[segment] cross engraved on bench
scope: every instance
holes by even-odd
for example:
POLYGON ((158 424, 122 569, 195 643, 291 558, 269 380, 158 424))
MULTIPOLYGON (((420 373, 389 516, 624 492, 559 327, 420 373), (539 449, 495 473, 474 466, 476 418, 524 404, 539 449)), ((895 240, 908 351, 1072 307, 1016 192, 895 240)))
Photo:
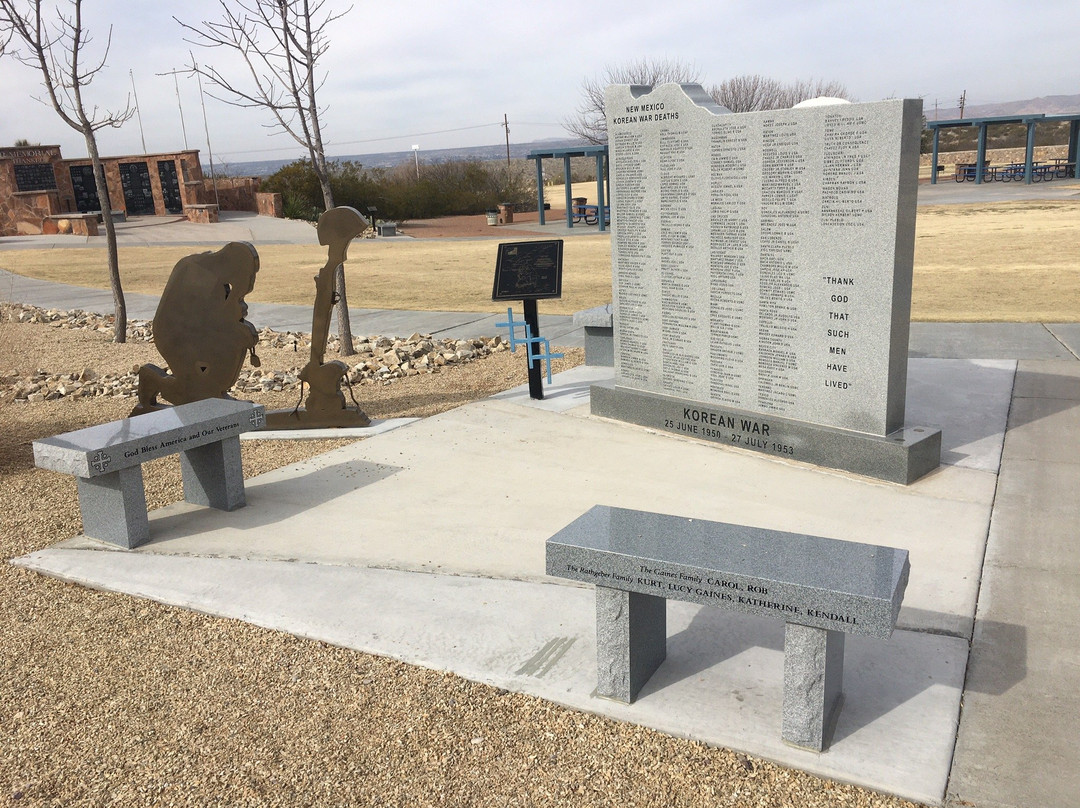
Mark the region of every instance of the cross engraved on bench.
POLYGON ((112 459, 111 456, 102 451, 98 451, 91 459, 91 464, 95 470, 100 473, 105 471, 112 459))

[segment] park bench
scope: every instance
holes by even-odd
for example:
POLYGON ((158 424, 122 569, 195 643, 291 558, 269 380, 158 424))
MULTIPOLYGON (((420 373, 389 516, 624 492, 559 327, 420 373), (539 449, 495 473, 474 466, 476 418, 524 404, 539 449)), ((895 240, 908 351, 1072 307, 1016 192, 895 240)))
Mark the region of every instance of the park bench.
POLYGON ((667 598, 780 619, 786 622, 782 738, 791 745, 820 751, 826 747, 840 709, 845 636, 852 633, 887 639, 894 629, 908 579, 909 567, 907 550, 765 529, 596 505, 546 542, 546 568, 548 575, 596 584, 597 694, 630 704, 666 657, 666 602, 667 598))
POLYGON ((44 217, 42 230, 44 234, 54 234, 60 232, 60 223, 66 220, 68 222, 67 233, 78 236, 99 236, 98 219, 94 214, 73 213, 75 214, 58 214, 44 217))
POLYGON ((231 512, 246 504, 238 434, 260 428, 265 422, 264 407, 247 402, 215 398, 158 410, 32 442, 36 466, 75 476, 85 536, 134 549, 149 539, 149 526, 141 463, 172 454, 180 454, 185 501, 231 512))

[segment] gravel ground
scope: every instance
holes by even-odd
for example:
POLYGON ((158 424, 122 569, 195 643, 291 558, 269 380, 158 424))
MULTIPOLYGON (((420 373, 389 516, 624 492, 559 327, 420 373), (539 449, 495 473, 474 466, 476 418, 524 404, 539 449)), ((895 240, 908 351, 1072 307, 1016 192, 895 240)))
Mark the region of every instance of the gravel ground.
MULTIPOLYGON (((575 711, 438 672, 123 595, 87 590, 2 563, 0 574, 0 805, 173 806, 347 806, 512 806, 601 805, 660 806, 910 806, 914 804, 730 752, 575 711)), ((81 532, 73 478, 33 468, 31 440, 126 416, 132 400, 66 398, 36 403, 0 402, 0 555, 11 559, 81 532)), ((374 417, 429 415, 526 381, 522 359, 502 352, 461 367, 355 389, 361 404, 374 417)), ((113 345, 104 334, 0 322, 0 372, 28 373, 42 367, 55 372, 121 372, 158 357, 150 344, 113 345)), ((343 442, 243 442, 245 473, 250 476, 329 450, 343 442)), ((153 461, 144 469, 151 508, 182 497, 176 457, 153 461)), ((259 349, 265 367, 295 365, 293 353, 259 349)), ((257 397, 269 407, 293 406, 291 395, 257 397)), ((566 366, 583 361, 579 350, 567 352, 566 366)))

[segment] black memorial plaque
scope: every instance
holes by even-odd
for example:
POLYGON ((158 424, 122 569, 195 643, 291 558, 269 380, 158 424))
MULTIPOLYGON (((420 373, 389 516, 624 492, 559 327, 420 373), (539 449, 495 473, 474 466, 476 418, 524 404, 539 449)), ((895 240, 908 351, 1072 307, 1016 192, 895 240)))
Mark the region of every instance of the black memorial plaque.
POLYGON ((492 296, 492 300, 530 300, 560 298, 561 294, 563 240, 552 240, 504 243, 499 245, 492 296))
POLYGON ((15 164, 14 168, 17 190, 21 192, 28 191, 51 190, 57 189, 54 170, 52 163, 42 164, 15 164))
POLYGON ((77 165, 69 167, 77 208, 80 213, 86 213, 100 211, 101 207, 96 187, 93 169, 92 165, 77 165))
POLYGON ((183 203, 179 185, 179 180, 175 162, 171 160, 158 161, 158 170, 166 212, 173 214, 183 213, 183 203))
POLYGON ((147 163, 121 163, 119 167, 126 207, 128 215, 155 215, 155 208, 149 170, 147 163))

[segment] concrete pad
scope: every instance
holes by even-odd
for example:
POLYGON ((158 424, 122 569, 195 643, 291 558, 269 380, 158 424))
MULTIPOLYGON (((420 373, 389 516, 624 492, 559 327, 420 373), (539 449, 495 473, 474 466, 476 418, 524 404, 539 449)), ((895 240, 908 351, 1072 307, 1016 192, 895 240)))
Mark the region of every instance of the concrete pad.
POLYGON ((945 360, 911 359, 909 363, 906 414, 906 424, 942 427, 941 463, 997 473, 999 466, 1016 366, 1016 362, 1008 360, 945 360))
POLYGON ((1047 324, 1046 327, 1076 358, 1080 358, 1080 323, 1068 323, 1062 324, 1047 324))
POLYGON ((940 802, 948 774, 966 656, 966 641, 933 635, 899 631, 888 641, 849 637, 845 666, 845 700, 831 747, 824 755, 790 747, 780 741, 784 623, 680 603, 668 604, 668 657, 632 706, 596 697, 594 606, 592 589, 540 583, 274 562, 174 558, 52 549, 21 559, 19 564, 87 585, 119 590, 409 662, 552 700, 570 707, 739 750, 825 776, 932 803, 940 802))
POLYGON ((645 501, 654 511, 903 547, 911 551, 912 579, 899 625, 968 635, 974 607, 992 489, 979 471, 942 467, 939 486, 901 488, 731 452, 619 425, 492 402, 467 406, 247 482, 248 508, 217 521, 180 502, 152 513, 148 552, 267 559, 303 558, 314 561, 534 580, 544 580, 544 540, 596 503, 635 508, 645 501), (487 497, 431 496, 432 471, 449 469, 487 497), (319 530, 310 527, 317 508, 319 530))
POLYGON ((1076 356, 1040 323, 932 323, 912 322, 909 340, 909 357, 1000 359, 1064 359, 1075 360, 1076 356))
MULTIPOLYGON (((539 400, 531 398, 528 384, 515 387, 493 396, 492 400, 511 402, 518 405, 553 412, 567 412, 580 407, 586 408, 580 415, 586 416, 590 398, 590 389, 593 384, 608 382, 614 377, 614 369, 610 367, 581 365, 556 375, 552 379, 557 382, 552 385, 544 384, 544 398, 539 400)), ((522 354, 522 362, 526 361, 522 354)))

